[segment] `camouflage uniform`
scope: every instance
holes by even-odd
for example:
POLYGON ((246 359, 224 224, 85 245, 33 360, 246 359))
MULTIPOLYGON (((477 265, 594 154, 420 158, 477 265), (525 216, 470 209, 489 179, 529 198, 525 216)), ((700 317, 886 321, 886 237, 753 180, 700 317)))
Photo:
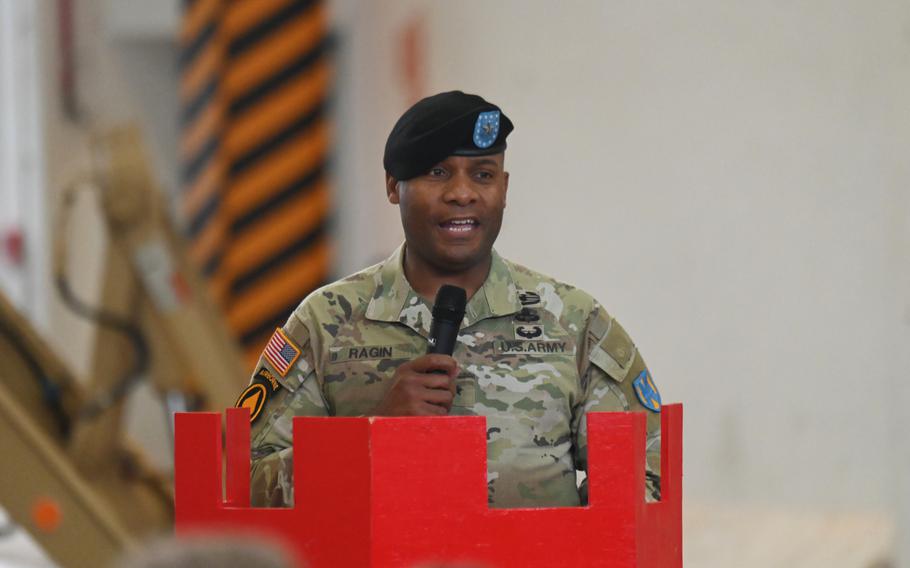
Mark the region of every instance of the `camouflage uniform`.
MULTIPOLYGON (((451 414, 486 416, 488 448, 488 497, 494 507, 572 506, 586 503, 586 484, 576 487, 576 469, 586 470, 586 412, 593 411, 647 411, 648 494, 650 499, 659 493, 659 419, 659 400, 652 403, 657 412, 645 410, 631 383, 638 375, 650 381, 644 361, 626 332, 592 297, 582 291, 505 260, 494 251, 491 270, 482 287, 470 298, 454 354, 461 368, 451 414)), ((426 353, 432 306, 411 288, 402 270, 403 245, 388 260, 316 291, 301 303, 282 330, 301 352, 283 378, 266 356, 261 357, 254 379, 270 390, 261 418, 255 417, 252 432, 252 499, 255 506, 292 504, 292 417, 297 416, 353 416, 369 414, 391 386, 396 366, 426 353)))

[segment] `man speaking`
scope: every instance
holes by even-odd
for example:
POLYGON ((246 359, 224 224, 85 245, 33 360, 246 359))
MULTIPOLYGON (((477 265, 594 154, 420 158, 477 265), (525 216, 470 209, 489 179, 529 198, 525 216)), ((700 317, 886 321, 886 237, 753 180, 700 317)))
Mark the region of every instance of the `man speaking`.
POLYGON ((399 207, 406 242, 383 262, 315 291, 302 301, 284 326, 274 333, 260 359, 251 382, 236 404, 250 408, 252 423, 252 505, 292 505, 292 420, 294 416, 420 416, 475 415, 486 418, 488 453, 488 500, 492 507, 574 506, 587 503, 587 484, 577 485, 576 472, 587 468, 586 413, 597 411, 641 411, 647 413, 647 498, 659 499, 660 395, 635 345, 620 325, 587 293, 500 257, 492 247, 500 231, 510 178, 504 167, 506 140, 514 125, 499 108, 478 96, 455 91, 424 98, 404 113, 388 136, 384 158, 387 200, 399 207), (464 289, 467 301, 452 356, 428 352, 434 298, 444 284, 464 289))

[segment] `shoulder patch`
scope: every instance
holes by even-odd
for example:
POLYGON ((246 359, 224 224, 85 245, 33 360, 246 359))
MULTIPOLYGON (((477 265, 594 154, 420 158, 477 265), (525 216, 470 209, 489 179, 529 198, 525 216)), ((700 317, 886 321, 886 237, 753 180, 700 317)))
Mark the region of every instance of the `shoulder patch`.
POLYGON ((261 383, 255 382, 245 389, 236 402, 235 407, 240 408, 248 408, 250 411, 250 421, 253 422, 257 419, 265 405, 266 400, 268 396, 268 389, 261 383))
POLYGON ((272 391, 279 389, 279 384, 277 380, 269 369, 263 366, 259 368, 254 377, 253 381, 259 381, 264 384, 270 386, 272 391))
POLYGON ((241 394, 235 404, 236 408, 248 408, 250 411, 250 419, 253 423, 261 412, 265 405, 270 394, 279 388, 279 384, 270 370, 263 366, 257 370, 251 383, 241 394))
POLYGON ((286 376, 289 371, 300 356, 301 351, 287 336, 281 328, 276 329, 264 350, 263 355, 266 359, 282 377, 286 376))
POLYGON ((639 400, 644 407, 653 412, 660 412, 661 408, 661 398, 656 386, 647 370, 643 370, 636 378, 633 382, 634 391, 639 400))

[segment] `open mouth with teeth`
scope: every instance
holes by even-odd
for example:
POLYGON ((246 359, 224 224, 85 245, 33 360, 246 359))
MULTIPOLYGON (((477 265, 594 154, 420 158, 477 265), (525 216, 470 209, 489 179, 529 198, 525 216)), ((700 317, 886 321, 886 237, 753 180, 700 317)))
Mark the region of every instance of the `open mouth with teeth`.
POLYGON ((479 222, 475 219, 471 218, 465 218, 461 219, 450 219, 439 224, 442 229, 453 234, 461 234, 468 233, 474 230, 479 226, 479 222))

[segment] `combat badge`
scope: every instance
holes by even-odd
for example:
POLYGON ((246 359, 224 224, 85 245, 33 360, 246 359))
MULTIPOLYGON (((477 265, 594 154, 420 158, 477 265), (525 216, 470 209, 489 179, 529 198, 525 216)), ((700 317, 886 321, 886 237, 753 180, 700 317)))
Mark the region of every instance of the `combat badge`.
POLYGON ((633 387, 639 400, 644 407, 654 412, 660 412, 661 408, 661 398, 659 392, 654 384, 648 371, 644 369, 636 378, 633 382, 633 387))
MULTIPOLYGON (((543 334, 543 327, 539 323, 540 317, 536 310, 531 308, 523 307, 520 312, 513 317, 518 322, 514 326, 514 330, 517 337, 523 338, 528 340, 540 338, 543 334)), ((522 300, 523 305, 525 300, 522 300)))
POLYGON ((500 111, 494 110, 480 113, 479 114, 475 124, 473 135, 474 144, 479 148, 488 148, 493 145, 499 133, 500 121, 500 111))
POLYGON ((543 334, 543 328, 539 325, 515 325, 515 334, 525 339, 533 339, 540 338, 543 334))
POLYGON ((540 317, 536 310, 531 309, 527 308, 523 308, 519 313, 515 315, 515 319, 520 322, 525 323, 534 323, 539 321, 540 317))

